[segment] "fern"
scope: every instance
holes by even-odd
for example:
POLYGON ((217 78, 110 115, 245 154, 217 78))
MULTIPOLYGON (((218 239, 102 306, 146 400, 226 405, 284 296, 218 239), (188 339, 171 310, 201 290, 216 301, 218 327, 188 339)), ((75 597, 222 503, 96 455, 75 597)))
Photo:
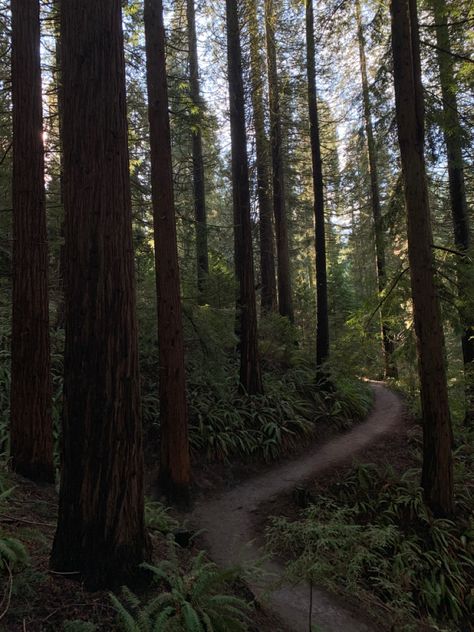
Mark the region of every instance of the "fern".
MULTIPOLYGON (((394 621, 414 621, 418 619, 434 619, 443 625, 450 624, 449 630, 459 630, 463 621, 468 621, 473 602, 470 590, 474 577, 474 562, 472 556, 473 532, 449 520, 434 519, 423 502, 422 491, 418 486, 419 472, 411 470, 399 475, 389 468, 381 472, 374 465, 359 465, 308 508, 301 520, 291 522, 283 518, 274 518, 267 530, 267 541, 269 549, 278 553, 285 552, 291 561, 288 566, 288 576, 296 581, 303 577, 337 591, 342 588, 372 604, 374 600, 385 608, 390 608, 394 621)), ((466 505, 472 506, 471 500, 466 500, 466 505)))
POLYGON ((19 565, 27 563, 28 559, 28 555, 26 549, 20 541, 14 538, 4 535, 0 531, 0 571, 5 570, 8 566, 10 570, 19 565))
POLYGON ((155 501, 147 501, 145 505, 145 519, 147 528, 165 534, 170 533, 179 526, 178 522, 169 514, 169 509, 165 507, 162 503, 155 501))
POLYGON ((231 583, 236 577, 236 570, 221 570, 214 564, 206 560, 204 552, 198 553, 193 559, 187 572, 180 568, 173 546, 170 543, 170 558, 155 566, 147 564, 142 565, 152 573, 157 584, 165 587, 165 591, 151 598, 145 604, 125 586, 122 590, 123 602, 116 595, 109 595, 117 612, 119 622, 124 632, 162 632, 169 630, 192 632, 214 632, 225 631, 245 632, 248 628, 248 613, 251 607, 242 599, 227 593, 231 583))

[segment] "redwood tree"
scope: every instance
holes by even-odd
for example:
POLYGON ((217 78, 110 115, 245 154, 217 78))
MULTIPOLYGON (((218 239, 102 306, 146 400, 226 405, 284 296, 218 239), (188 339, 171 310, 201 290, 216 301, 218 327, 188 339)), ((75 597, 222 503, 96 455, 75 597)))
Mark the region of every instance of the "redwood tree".
POLYGON ((58 522, 51 559, 54 571, 79 573, 89 587, 95 588, 124 581, 144 559, 147 543, 144 522, 143 469, 134 273, 127 137, 127 122, 121 4, 120 0, 60 0, 61 53, 63 88, 62 140, 64 154, 65 256, 65 286, 66 330, 64 372, 64 400, 62 450, 62 468, 58 522))
MULTIPOLYGON (((384 291, 386 283, 386 267, 384 230, 381 206, 377 159, 377 153, 372 121, 372 112, 367 71, 367 65, 365 49, 365 39, 363 29, 360 6, 360 0, 356 0, 355 4, 360 63, 364 117, 369 165, 370 189, 370 197, 374 227, 376 267, 378 288, 379 294, 384 291)), ((380 308, 380 321, 385 369, 385 377, 397 378, 398 374, 396 366, 393 360, 394 346, 390 329, 384 316, 383 308, 380 308)))
POLYGON ((288 317, 291 322, 294 318, 292 294, 288 233, 287 211, 285 201, 284 165, 283 154, 283 141, 281 117, 279 75, 278 77, 275 23, 275 18, 274 0, 264 0, 269 92, 270 122, 270 131, 272 167, 273 203, 274 210, 277 256, 279 314, 288 317))
POLYGON ((248 0, 248 17, 250 40, 250 72, 253 113, 253 121, 255 133, 255 145, 259 215, 260 254, 261 290, 261 307, 262 313, 277 312, 277 298, 274 253, 274 247, 270 171, 270 149, 265 127, 264 80, 265 66, 261 48, 261 40, 258 20, 256 0, 248 0))
POLYGON ((158 319, 160 419, 160 459, 159 484, 170 499, 187 502, 190 479, 190 464, 188 434, 188 416, 185 385, 184 346, 183 336, 173 182, 169 115, 162 0, 145 0, 145 31, 147 64, 148 110, 150 129, 152 184, 158 319))
POLYGON ((263 389, 258 352, 257 327, 257 318, 254 277, 248 160, 245 115, 245 107, 242 68, 242 58, 237 0, 226 0, 228 71, 231 132, 233 201, 235 230, 235 250, 236 268, 239 285, 239 295, 238 306, 240 318, 239 328, 240 342, 240 388, 250 394, 262 393, 263 389))
POLYGON ((317 301, 317 355, 316 362, 318 367, 322 366, 329 356, 329 332, 326 253, 325 224, 324 194, 320 136, 316 86, 314 23, 313 0, 306 0, 306 32, 307 56, 308 99, 312 163, 315 229, 316 269, 317 301))
POLYGON ((447 154, 449 186, 455 247, 464 255, 458 264, 458 277, 460 298, 463 304, 460 310, 460 319, 463 327, 462 348, 466 375, 468 408, 467 417, 474 421, 474 384, 470 383, 474 380, 474 315, 468 305, 468 294, 473 291, 470 287, 470 270, 472 262, 468 255, 471 244, 469 218, 464 171, 464 161, 462 151, 462 134, 458 106, 457 92, 455 80, 454 59, 451 52, 451 41, 448 23, 449 14, 445 0, 431 0, 435 22, 435 28, 437 44, 437 53, 443 109, 443 131, 447 154))
POLYGON ((197 113, 192 128, 192 148, 193 180, 196 235, 197 276, 199 297, 202 301, 202 293, 205 287, 205 283, 209 270, 207 232, 207 225, 204 166, 201 128, 202 116, 202 104, 199 81, 199 67, 197 45, 195 6, 194 0, 186 0, 188 41, 189 53, 190 93, 192 103, 197 113))
POLYGON ((51 384, 48 297, 48 254, 45 203, 44 161, 40 44, 39 0, 11 0, 12 31, 12 92, 13 114, 13 177, 12 190, 13 212, 13 256, 12 279, 13 283, 11 352, 12 356, 11 389, 11 418, 10 422, 12 467, 17 472, 32 479, 54 482, 52 418, 52 388, 51 384))
POLYGON ((397 122, 407 213, 408 250, 411 275, 414 321, 417 341, 423 422, 423 455, 422 484, 426 502, 437 515, 450 515, 453 510, 452 433, 448 398, 444 348, 444 339, 439 300, 434 275, 434 263, 432 249, 432 233, 424 154, 424 110, 416 0, 391 0, 392 36, 397 122))

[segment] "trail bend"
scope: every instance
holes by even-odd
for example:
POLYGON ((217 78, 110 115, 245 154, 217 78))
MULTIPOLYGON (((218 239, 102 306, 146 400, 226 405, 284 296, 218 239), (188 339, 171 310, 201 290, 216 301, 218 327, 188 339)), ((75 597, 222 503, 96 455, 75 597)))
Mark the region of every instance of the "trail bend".
MULTIPOLYGON (((346 460, 394 430, 403 421, 403 404, 400 398, 380 383, 373 382, 371 386, 375 396, 373 409, 365 421, 356 426, 348 432, 312 449, 301 457, 276 467, 210 499, 204 499, 197 503, 191 516, 192 523, 203 531, 203 537, 212 559, 220 565, 226 566, 252 562, 262 557, 262 551, 253 541, 255 537, 252 518, 260 504, 291 490, 299 484, 346 460)), ((284 566, 276 561, 266 561, 263 566, 264 571, 268 571, 268 577, 247 582, 251 590, 264 607, 279 617, 286 627, 295 632, 307 632, 309 628, 309 585, 303 582, 295 586, 285 584, 266 595, 269 589, 284 573, 284 566)), ((312 625, 321 632, 376 632, 376 628, 360 618, 341 599, 317 587, 313 587, 312 625)))

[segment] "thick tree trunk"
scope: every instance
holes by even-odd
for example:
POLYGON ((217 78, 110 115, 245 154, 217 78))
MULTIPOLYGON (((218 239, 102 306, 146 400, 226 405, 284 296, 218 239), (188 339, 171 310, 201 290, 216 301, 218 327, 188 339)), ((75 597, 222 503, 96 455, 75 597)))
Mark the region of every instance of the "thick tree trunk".
POLYGON ((248 16, 250 36, 251 88, 253 111, 253 118, 255 133, 255 142, 257 177, 257 187, 259 210, 261 286, 261 309, 263 314, 277 311, 277 296, 275 272, 274 247, 270 174, 270 158, 269 145, 265 129, 263 78, 265 73, 264 62, 261 51, 260 29, 258 23, 256 0, 248 0, 248 16))
POLYGON ((277 253, 278 291, 279 313, 283 316, 287 316, 292 323, 294 320, 289 249, 288 227, 285 198, 283 147, 279 85, 275 39, 275 14, 273 0, 264 0, 265 10, 265 21, 267 52, 269 93, 271 150, 272 164, 273 203, 274 209, 277 253))
POLYGON ((448 400, 443 331, 439 301, 434 275, 431 220, 424 157, 424 110, 421 74, 416 0, 391 0, 393 58, 398 132, 402 164, 407 212, 408 250, 410 266, 415 329, 417 340, 423 421, 423 457, 422 484, 426 501, 436 515, 450 515, 453 510, 452 433, 448 400))
POLYGON ((309 111, 313 182, 315 226, 316 270, 317 304, 317 334, 316 338, 317 354, 316 362, 319 368, 329 359, 329 330, 327 284, 324 195, 322 165, 316 83, 315 56, 314 21, 313 0, 306 0, 306 31, 307 53, 308 101, 309 111))
MULTIPOLYGON (((454 72, 453 58, 451 54, 451 44, 448 24, 449 16, 445 0, 431 0, 436 26, 437 51, 443 106, 443 132, 447 152, 449 185, 454 233, 454 239, 457 249, 464 253, 469 252, 470 244, 469 210, 467 205, 462 148, 462 135, 457 102, 457 93, 454 72)), ((467 383, 468 416, 474 421, 474 393, 472 393, 474 376, 474 315, 469 308, 460 308, 460 319, 464 329, 462 337, 462 347, 467 383)), ((469 285, 469 267, 473 265, 466 256, 459 262, 458 269, 459 293, 462 300, 466 300, 468 295, 472 291, 469 285)))
POLYGON ((205 283, 209 270, 207 232, 207 223, 205 189, 205 180, 201 130, 202 116, 202 102, 200 94, 196 25, 194 0, 187 0, 187 20, 189 55, 190 87, 191 100, 198 113, 192 132, 192 150, 193 172, 194 204, 195 213, 196 231, 197 279, 198 284, 199 300, 202 300, 202 293, 205 288, 205 283))
POLYGON ((66 257, 66 327, 62 467, 58 523, 50 562, 55 571, 78 572, 90 588, 114 585, 127 579, 144 559, 147 543, 144 525, 143 466, 140 414, 140 398, 128 152, 121 0, 62 0, 60 4, 62 45, 64 186, 66 257))
POLYGON ((231 133, 233 198, 235 230, 236 266, 239 281, 240 347, 240 389, 251 395, 261 393, 263 389, 258 352, 257 325, 257 316, 254 279, 248 162, 245 117, 245 107, 242 71, 242 61, 237 0, 226 0, 229 91, 231 133))
POLYGON ((48 300, 48 257, 45 198, 43 128, 40 53, 40 21, 38 0, 11 0, 12 24, 12 90, 13 112, 13 176, 12 189, 13 211, 13 265, 11 409, 10 429, 12 466, 15 471, 34 480, 54 482, 52 415, 52 392, 50 368, 49 309, 48 300))
POLYGON ((186 503, 189 499, 190 465, 188 434, 188 415, 185 382, 184 347, 174 197, 169 113, 162 0, 145 0, 145 30, 147 65, 148 105, 150 133, 152 181, 158 320, 160 418, 161 423, 159 486, 165 491, 169 500, 186 503))
MULTIPOLYGON (((360 8, 360 0, 356 0, 355 5, 358 36, 364 115, 369 165, 370 187, 371 202, 374 227, 376 264, 378 288, 380 294, 385 289, 386 279, 385 241, 381 208, 376 149, 372 123, 371 108, 365 49, 365 43, 360 8)), ((384 318, 383 308, 380 308, 380 321, 386 378, 397 378, 398 374, 396 366, 393 360, 394 344, 390 329, 384 318)))

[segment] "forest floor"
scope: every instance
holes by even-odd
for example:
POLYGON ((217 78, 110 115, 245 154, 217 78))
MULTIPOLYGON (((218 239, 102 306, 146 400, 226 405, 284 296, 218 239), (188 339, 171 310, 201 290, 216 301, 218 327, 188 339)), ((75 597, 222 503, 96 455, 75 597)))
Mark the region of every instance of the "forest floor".
MULTIPOLYGON (((257 535, 268 516, 295 511, 291 498, 293 490, 303 482, 322 478, 342 463, 350 463, 355 455, 378 449, 382 455, 390 450, 390 462, 395 454, 391 447, 403 424, 403 405, 401 399, 376 382, 373 386, 375 394, 374 408, 368 418, 348 432, 308 448, 300 454, 277 465, 265 467, 252 474, 252 470, 242 472, 243 480, 234 479, 235 487, 228 489, 217 483, 214 494, 204 484, 205 492, 197 502, 192 514, 184 517, 192 525, 204 530, 192 548, 179 550, 180 563, 184 567, 199 548, 206 548, 214 561, 227 565, 242 565, 247 569, 244 575, 246 584, 257 598, 259 604, 252 615, 252 629, 261 632, 288 632, 308 629, 309 586, 279 586, 269 595, 284 568, 277 562, 264 561, 257 572, 254 562, 262 557, 257 535)), ((62 631, 66 621, 87 621, 96 625, 90 629, 105 631, 117 630, 116 615, 107 592, 88 593, 78 581, 50 572, 49 567, 49 554, 55 529, 57 500, 56 490, 52 487, 35 485, 19 477, 10 477, 15 488, 0 513, 0 525, 5 532, 19 539, 27 548, 30 563, 15 571, 0 594, 5 597, 0 609, 0 632, 25 632, 62 631)), ((354 606, 318 589, 313 589, 313 623, 318 625, 317 630, 348 632, 378 630, 354 606)), ((167 556, 167 546, 163 535, 154 534, 154 558, 157 562, 167 556)), ((244 585, 234 587, 238 595, 246 599, 252 598, 244 585)))
MULTIPOLYGON (((28 563, 15 569, 11 575, 0 572, 0 632, 70 632, 114 632, 122 629, 117 622, 117 614, 107 591, 88 592, 82 583, 67 575, 52 572, 49 568, 49 556, 56 527, 57 509, 57 493, 54 487, 37 485, 21 477, 10 475, 10 481, 15 488, 0 512, 0 524, 3 534, 16 538, 25 546, 28 554, 28 563)), ((275 618, 257 605, 252 613, 252 623, 251 632, 275 632, 278 628, 275 618)), ((169 544, 162 533, 152 530, 150 534, 153 546, 153 565, 169 557, 169 544)), ((197 546, 176 547, 178 562, 181 569, 188 568, 193 557, 198 551, 197 546)), ((231 591, 247 601, 252 601, 253 597, 242 581, 230 587, 231 591)), ((137 593, 144 603, 162 589, 152 586, 144 590, 138 588, 137 593)), ((282 628, 282 632, 287 632, 286 628, 282 628)))
POLYGON ((335 467, 348 462, 374 444, 381 443, 388 434, 400 434, 405 416, 401 398, 378 383, 372 383, 375 394, 374 408, 367 419, 348 432, 313 448, 297 459, 275 467, 246 481, 232 489, 198 502, 193 512, 191 522, 203 530, 202 539, 212 558, 218 563, 224 565, 240 564, 247 568, 247 581, 252 591, 268 610, 279 616, 283 624, 295 632, 304 632, 308 631, 310 591, 312 595, 311 623, 317 629, 326 632, 369 632, 382 629, 379 624, 375 625, 353 605, 314 586, 311 592, 309 585, 303 583, 296 586, 281 584, 285 566, 276 561, 265 559, 259 541, 258 526, 265 516, 278 514, 278 505, 301 484, 314 479, 335 467))

